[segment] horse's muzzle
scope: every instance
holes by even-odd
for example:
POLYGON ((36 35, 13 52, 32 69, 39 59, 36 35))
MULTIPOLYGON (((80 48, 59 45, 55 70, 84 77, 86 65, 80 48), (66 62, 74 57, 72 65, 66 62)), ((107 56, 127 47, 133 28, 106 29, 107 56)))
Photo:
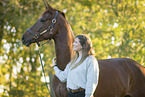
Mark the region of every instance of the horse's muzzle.
POLYGON ((30 39, 26 39, 24 35, 22 37, 22 42, 25 46, 29 47, 32 43, 32 39, 28 38, 30 39))

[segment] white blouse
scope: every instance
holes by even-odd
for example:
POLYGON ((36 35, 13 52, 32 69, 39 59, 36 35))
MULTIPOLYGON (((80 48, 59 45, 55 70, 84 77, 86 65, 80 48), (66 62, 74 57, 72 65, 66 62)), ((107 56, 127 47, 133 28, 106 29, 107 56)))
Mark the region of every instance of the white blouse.
MULTIPOLYGON (((84 88, 85 90, 85 97, 89 97, 94 95, 93 94, 96 88, 98 83, 99 73, 99 69, 98 62, 94 56, 91 55, 89 56, 77 67, 71 70, 70 71, 71 67, 70 69, 70 63, 68 63, 64 71, 62 71, 56 66, 54 67, 55 73, 55 74, 59 79, 62 82, 67 82, 67 88, 73 89, 84 88)), ((76 64, 80 59, 79 57, 78 60, 77 59, 76 64)))

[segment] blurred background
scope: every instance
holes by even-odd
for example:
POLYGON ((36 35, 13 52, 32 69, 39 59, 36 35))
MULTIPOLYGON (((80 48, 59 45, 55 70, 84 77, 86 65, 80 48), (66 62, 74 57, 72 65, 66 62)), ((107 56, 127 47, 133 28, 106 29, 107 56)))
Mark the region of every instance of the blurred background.
MULTIPOLYGON (((79 34, 86 34, 91 37, 96 54, 96 59, 105 59, 123 57, 129 58, 133 59, 145 67, 145 4, 145 0, 47 0, 52 7, 62 11, 66 14, 66 17, 71 26, 75 36, 79 34)), ((23 33, 37 21, 45 10, 45 8, 42 0, 0 0, 0 96, 3 97, 9 96, 12 97, 44 97, 50 95, 46 88, 38 53, 38 48, 36 44, 32 44, 30 47, 26 47, 22 44, 21 39, 23 33)), ((52 68, 52 58, 55 57, 55 49, 53 39, 50 42, 44 45, 41 49, 41 53, 46 75, 47 82, 50 83, 53 76, 54 72, 52 68)), ((49 88, 51 89, 51 84, 48 84, 49 88)))

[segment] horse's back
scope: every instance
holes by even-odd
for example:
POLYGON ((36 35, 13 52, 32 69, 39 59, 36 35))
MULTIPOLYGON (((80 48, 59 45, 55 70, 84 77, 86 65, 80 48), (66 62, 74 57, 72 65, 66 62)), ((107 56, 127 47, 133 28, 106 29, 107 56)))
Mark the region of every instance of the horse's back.
POLYGON ((145 87, 145 68, 133 60, 128 58, 113 58, 115 59, 110 59, 98 60, 100 70, 99 83, 97 88, 95 92, 95 97, 124 97, 125 95, 129 95, 135 97, 145 97, 145 91, 144 93, 145 87), (135 95, 137 96, 134 96, 135 95))

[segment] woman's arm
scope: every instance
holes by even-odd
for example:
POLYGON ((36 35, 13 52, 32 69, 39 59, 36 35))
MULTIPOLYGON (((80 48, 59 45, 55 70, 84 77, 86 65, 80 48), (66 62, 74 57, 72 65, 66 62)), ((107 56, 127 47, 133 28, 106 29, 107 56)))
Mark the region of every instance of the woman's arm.
POLYGON ((55 62, 55 58, 54 57, 52 61, 53 63, 53 67, 55 71, 55 75, 58 77, 61 82, 66 82, 67 80, 67 75, 69 70, 69 66, 68 65, 70 64, 67 64, 67 65, 64 71, 61 71, 57 66, 55 62))
POLYGON ((62 71, 56 66, 54 67, 55 73, 55 74, 59 79, 61 82, 66 82, 67 81, 68 69, 70 68, 66 68, 64 69, 66 70, 62 71))
POLYGON ((89 61, 88 66, 87 75, 87 79, 86 88, 85 97, 92 97, 94 92, 96 88, 98 83, 98 80, 99 76, 98 78, 99 74, 99 68, 97 60, 96 61, 95 57, 92 56, 89 61))

